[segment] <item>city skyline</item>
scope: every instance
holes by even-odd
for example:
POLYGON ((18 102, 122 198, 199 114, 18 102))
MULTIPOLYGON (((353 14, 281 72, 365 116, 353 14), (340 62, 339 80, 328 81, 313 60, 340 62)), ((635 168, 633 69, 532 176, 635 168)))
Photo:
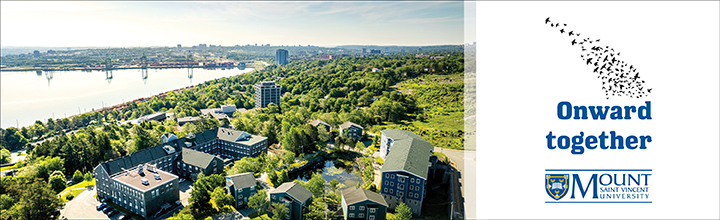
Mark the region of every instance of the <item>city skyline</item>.
POLYGON ((2 1, 0 42, 3 47, 36 46, 81 47, 127 47, 164 46, 208 44, 227 46, 250 44, 335 46, 344 45, 381 45, 414 46, 463 44, 463 25, 465 21, 463 2, 12 2, 2 1))

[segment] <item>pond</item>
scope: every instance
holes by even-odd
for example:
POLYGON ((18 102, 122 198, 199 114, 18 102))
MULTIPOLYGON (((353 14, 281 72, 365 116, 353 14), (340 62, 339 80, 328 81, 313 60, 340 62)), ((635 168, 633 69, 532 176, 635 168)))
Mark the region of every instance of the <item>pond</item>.
POLYGON ((313 173, 320 172, 322 173, 322 178, 328 182, 335 178, 340 182, 338 189, 343 189, 348 187, 357 185, 358 183, 362 181, 360 170, 354 161, 341 159, 336 159, 334 160, 327 160, 308 167, 292 174, 289 177, 294 180, 300 180, 307 181, 311 178, 313 173))

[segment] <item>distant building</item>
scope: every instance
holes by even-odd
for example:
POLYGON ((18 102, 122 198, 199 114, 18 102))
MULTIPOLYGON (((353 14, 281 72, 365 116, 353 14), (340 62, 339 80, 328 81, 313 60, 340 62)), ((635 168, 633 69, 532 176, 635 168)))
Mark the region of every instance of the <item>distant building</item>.
POLYGON ((305 207, 309 207, 311 203, 312 197, 312 193, 302 186, 294 182, 286 182, 281 185, 270 192, 270 200, 271 204, 278 203, 284 204, 288 206, 289 215, 291 220, 299 220, 303 219, 303 211, 305 207))
POLYGON ((230 194, 234 197, 236 202, 235 207, 238 210, 246 208, 250 197, 254 195, 257 191, 256 185, 256 180, 252 172, 247 172, 249 173, 245 173, 228 176, 225 177, 226 181, 226 188, 230 194))
POLYGON ((367 53, 367 48, 362 48, 362 53, 367 53))
POLYGON ((255 93, 255 102, 256 108, 263 108, 267 107, 270 103, 274 103, 280 107, 281 91, 281 86, 275 83, 275 81, 263 81, 258 84, 254 85, 255 93))
POLYGON ((381 138, 380 153, 385 162, 381 169, 381 193, 387 202, 390 208, 397 206, 400 202, 404 202, 411 210, 415 215, 420 215, 422 210, 422 204, 427 191, 428 174, 431 166, 437 162, 437 157, 432 155, 434 146, 420 137, 411 132, 397 129, 386 129, 381 132, 381 138))
POLYGON ((177 44, 177 48, 182 48, 182 45, 181 44, 177 44))
POLYGON ((384 198, 378 193, 362 188, 356 188, 351 186, 347 189, 341 191, 342 195, 341 199, 341 203, 343 214, 345 220, 352 219, 381 220, 386 220, 386 216, 388 205, 384 198))
POLYGON ((36 57, 42 56, 41 55, 41 54, 38 50, 34 50, 33 52, 33 56, 36 57))
POLYGON ((371 49, 370 52, 372 54, 380 54, 381 52, 381 50, 371 49))
POLYGON ((320 59, 326 60, 328 59, 332 59, 335 57, 332 55, 326 54, 322 54, 321 56, 320 54, 320 59))
POLYGON ((47 54, 54 54, 57 52, 53 50, 49 50, 48 49, 47 54))
POLYGON ((329 132, 331 129, 332 128, 331 125, 323 121, 318 119, 319 120, 315 120, 308 123, 316 127, 317 127, 321 125, 329 132))
POLYGON ((236 107, 233 103, 228 105, 222 105, 221 108, 201 109, 200 111, 203 116, 207 116, 209 115, 214 117, 219 120, 221 120, 224 118, 231 120, 233 115, 236 111, 240 111, 242 113, 246 111, 244 108, 236 109, 236 107))
POLYGON ((339 126, 339 135, 342 136, 345 134, 349 137, 353 138, 357 141, 361 140, 363 132, 363 127, 357 124, 350 122, 346 122, 340 125, 339 126))
POLYGON ((283 65, 288 64, 288 51, 283 49, 278 49, 276 52, 276 64, 279 65, 283 65))
POLYGON ((187 123, 191 123, 196 121, 200 119, 200 117, 196 117, 188 116, 189 117, 178 118, 177 121, 178 126, 182 126, 187 123))
POLYGON ((422 53, 422 47, 419 47, 417 51, 418 53, 422 53))

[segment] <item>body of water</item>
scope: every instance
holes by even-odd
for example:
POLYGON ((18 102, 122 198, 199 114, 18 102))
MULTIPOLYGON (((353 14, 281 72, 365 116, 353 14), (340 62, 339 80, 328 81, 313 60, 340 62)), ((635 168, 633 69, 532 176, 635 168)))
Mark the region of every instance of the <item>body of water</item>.
POLYGON ((343 189, 350 186, 354 187, 358 183, 362 181, 360 170, 354 165, 354 161, 345 161, 341 159, 336 160, 329 160, 315 164, 316 165, 311 166, 290 175, 290 179, 295 179, 307 181, 311 178, 313 173, 319 172, 322 173, 322 177, 328 182, 333 179, 337 179, 341 185, 340 185, 339 189, 343 189))
POLYGON ((34 72, 0 72, 0 114, 1 122, 0 127, 5 128, 18 126, 22 127, 33 124, 37 119, 46 122, 48 118, 61 118, 115 105, 140 98, 153 96, 160 93, 199 84, 214 79, 238 75, 252 71, 252 67, 241 70, 234 68, 224 70, 192 69, 192 77, 189 77, 188 69, 149 69, 145 78, 139 69, 113 70, 113 79, 106 79, 105 71, 59 71, 38 73, 34 72))

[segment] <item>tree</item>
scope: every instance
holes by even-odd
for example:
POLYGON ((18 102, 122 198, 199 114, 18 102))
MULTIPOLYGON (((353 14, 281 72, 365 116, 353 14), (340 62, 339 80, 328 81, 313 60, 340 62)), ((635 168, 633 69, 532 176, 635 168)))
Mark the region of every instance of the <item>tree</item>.
POLYGON ((58 173, 54 173, 49 179, 49 183, 52 188, 55 192, 55 193, 59 193, 60 192, 66 188, 66 181, 64 176, 62 173, 56 174, 58 173))
POLYGON ((131 152, 135 152, 155 146, 160 144, 159 137, 154 135, 150 132, 140 126, 136 124, 132 128, 133 140, 131 152))
POLYGON ((265 189, 263 189, 258 191, 252 196, 248 199, 248 206, 257 211, 258 213, 266 209, 269 204, 269 200, 265 189))
POLYGON ((10 151, 4 148, 0 149, 0 164, 5 164, 11 162, 11 155, 10 151))
POLYGON ((332 191, 336 191, 338 188, 339 181, 337 179, 333 178, 330 182, 329 180, 329 184, 332 190, 332 191))
POLYGON ((281 184, 286 182, 290 182, 290 180, 286 169, 283 169, 278 177, 278 182, 277 186, 281 185, 281 184))
POLYGON ((281 184, 279 183, 278 182, 278 176, 275 170, 273 169, 271 169, 268 173, 268 178, 270 182, 274 187, 277 187, 281 184))
POLYGON ((355 145, 355 147, 357 151, 363 153, 366 148, 363 142, 361 141, 357 141, 355 145))
POLYGON ((1 144, 5 147, 10 150, 25 148, 29 142, 22 134, 20 130, 14 127, 10 127, 2 132, 2 139, 0 143, 1 144))
POLYGON ((82 173, 78 170, 77 169, 74 173, 72 178, 73 182, 74 183, 78 183, 83 181, 83 177, 82 173))
POLYGON ((43 182, 34 182, 23 184, 25 189, 20 197, 19 202, 10 209, 16 211, 16 219, 25 220, 46 219, 50 216, 58 216, 56 210, 62 208, 64 205, 53 190, 49 188, 49 186, 43 182))
POLYGON ((229 194, 225 192, 225 188, 221 186, 215 188, 211 194, 210 202, 217 213, 214 214, 222 214, 235 211, 233 206, 235 203, 235 198, 229 194))
POLYGON ((283 161, 287 164, 292 164, 294 161, 296 156, 295 153, 294 153, 290 151, 285 151, 283 154, 283 161))
POLYGON ((192 207, 192 214, 197 218, 203 218, 212 214, 214 210, 210 202, 211 198, 211 194, 216 187, 225 187, 225 181, 223 177, 219 175, 215 174, 208 176, 203 175, 201 172, 198 176, 197 180, 194 184, 194 187, 190 194, 191 194, 189 201, 192 207))
POLYGON ((92 181, 92 174, 89 170, 84 176, 84 180, 88 182, 92 181))
POLYGON ((286 204, 278 203, 273 203, 272 205, 274 208, 272 212, 273 214, 272 219, 275 220, 283 220, 289 216, 289 210, 286 204))
POLYGON ((325 195, 324 189, 326 181, 322 178, 322 174, 318 173, 314 173, 311 178, 307 183, 305 186, 309 191, 313 193, 314 196, 321 197, 324 193, 325 195))
POLYGON ((312 204, 310 206, 308 210, 304 215, 305 219, 310 220, 324 220, 326 216, 326 204, 322 201, 322 197, 319 197, 313 196, 312 204))
POLYGON ((401 202, 396 208, 396 215, 395 213, 396 220, 410 220, 412 217, 412 213, 409 207, 403 202, 401 202))

